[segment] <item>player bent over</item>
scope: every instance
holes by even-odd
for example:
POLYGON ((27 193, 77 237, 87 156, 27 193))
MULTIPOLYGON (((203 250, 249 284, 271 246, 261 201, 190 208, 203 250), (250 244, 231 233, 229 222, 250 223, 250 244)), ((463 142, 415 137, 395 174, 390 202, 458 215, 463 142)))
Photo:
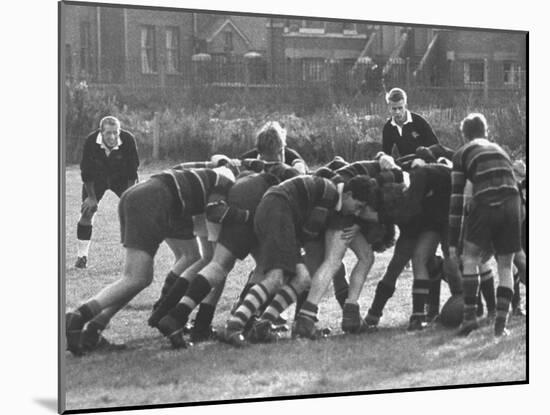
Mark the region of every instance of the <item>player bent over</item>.
MULTIPOLYGON (((254 233, 253 222, 254 213, 263 195, 270 187, 299 174, 297 170, 280 163, 270 167, 266 172, 249 174, 237 179, 229 192, 227 200, 228 205, 237 207, 242 211, 248 212, 248 220, 239 222, 227 222, 222 225, 218 241, 215 248, 213 259, 203 268, 199 271, 197 276, 189 285, 181 301, 159 320, 158 327, 162 334, 168 338, 174 348, 185 347, 185 341, 183 337, 183 329, 191 313, 198 304, 209 296, 215 287, 223 286, 228 274, 233 268, 237 259, 243 260, 248 254, 256 255, 255 249, 258 243, 254 233)), ((196 336, 192 330, 191 341, 196 341, 196 336)))
POLYGON ((192 216, 202 214, 208 209, 217 209, 219 202, 225 198, 234 181, 217 170, 211 169, 197 169, 195 170, 169 170, 153 176, 148 180, 133 187, 123 194, 118 206, 121 232, 121 240, 125 248, 125 263, 122 277, 106 287, 79 307, 66 314, 66 329, 67 349, 77 356, 86 351, 82 346, 82 331, 86 323, 103 312, 108 312, 112 316, 153 281, 153 260, 160 244, 164 240, 173 236, 174 223, 189 223, 188 235, 192 236, 192 216))
MULTIPOLYGON (((449 209, 450 179, 451 172, 449 167, 443 164, 428 164, 411 169, 409 177, 410 184, 405 192, 398 187, 406 184, 390 184, 380 188, 381 202, 378 207, 378 211, 390 217, 399 226, 400 234, 395 246, 394 252, 383 277, 377 286, 374 298, 365 320, 368 327, 373 329, 377 326, 385 305, 394 292, 397 279, 408 261, 412 259, 414 277, 412 295, 413 309, 408 328, 409 331, 421 330, 426 326, 427 318, 426 307, 431 286, 440 282, 430 277, 430 262, 434 257, 437 247, 441 243, 444 256, 449 257, 448 245, 446 243, 447 221, 449 209)), ((458 291, 459 272, 456 265, 447 267, 451 291, 458 291)))
POLYGON ((106 191, 110 190, 120 197, 125 190, 137 181, 137 172, 139 161, 135 140, 131 133, 121 128, 119 120, 112 116, 106 116, 99 122, 99 129, 91 133, 86 139, 84 146, 80 167, 83 184, 82 189, 82 201, 81 214, 77 226, 77 260, 74 267, 82 269, 86 268, 92 232, 93 217, 98 208, 98 204, 106 191))
POLYGON ((254 229, 260 244, 260 270, 264 276, 263 280, 250 288, 242 303, 228 320, 225 329, 225 341, 237 347, 244 346, 246 342, 243 333, 245 325, 261 306, 275 293, 275 297, 250 332, 255 341, 268 341, 273 339, 272 324, 278 316, 278 311, 283 310, 296 301, 301 292, 309 288, 310 276, 304 263, 301 250, 306 240, 316 237, 326 229, 330 216, 335 212, 341 212, 345 215, 357 214, 365 205, 366 196, 364 192, 367 177, 356 177, 344 186, 337 187, 332 181, 324 178, 309 176, 299 176, 286 181, 268 190, 258 206, 254 219, 254 229))
MULTIPOLYGON (((357 333, 361 331, 362 321, 359 310, 358 300, 366 278, 374 260, 373 244, 378 252, 382 251, 393 243, 393 224, 379 223, 377 217, 367 219, 358 217, 351 219, 342 217, 333 222, 325 234, 320 250, 325 255, 321 257, 321 263, 316 266, 312 281, 312 286, 305 302, 298 313, 292 333, 294 337, 318 338, 322 332, 314 327, 317 320, 318 306, 328 287, 329 281, 337 272, 348 247, 352 249, 358 259, 350 275, 350 281, 342 309, 342 331, 349 333, 357 333)), ((328 170, 315 172, 331 178, 335 183, 346 183, 354 177, 361 175, 367 178, 379 176, 382 180, 380 165, 378 161, 359 161, 340 168, 331 174, 328 170)), ((394 172, 385 172, 393 182, 395 174, 400 174, 399 169, 394 172)))
MULTIPOLYGON (((288 161, 292 161, 298 164, 299 160, 295 158, 284 159, 287 155, 286 140, 286 131, 276 122, 267 122, 258 132, 256 139, 256 148, 252 155, 256 158, 248 158, 241 160, 226 160, 228 167, 237 167, 242 173, 263 172, 270 170, 280 181, 298 174, 297 170, 291 169, 288 161), (278 165, 286 161, 286 164, 278 165)), ((168 311, 174 307, 187 291, 191 278, 184 278, 170 279, 170 274, 165 281, 160 299, 156 302, 156 306, 149 320, 150 326, 157 326, 158 322, 168 311)), ((201 304, 191 329, 191 340, 195 342, 208 339, 215 336, 211 324, 217 302, 223 288, 223 284, 216 287, 201 304)), ((241 197, 247 206, 251 204, 247 200, 258 200, 251 206, 254 210, 267 187, 257 196, 253 188, 251 195, 246 194, 246 190, 239 197, 239 192, 235 191, 231 204, 238 207, 242 204, 241 197)), ((201 267, 193 269, 195 274, 211 261, 207 261, 201 267)), ((225 156, 214 155, 213 161, 225 156)), ((232 224, 238 227, 245 226, 245 224, 232 224)), ((249 184, 238 187, 246 189, 249 184)), ((252 222, 252 217, 250 217, 250 227, 252 222)), ((192 276, 186 272, 188 277, 192 276)), ((264 182, 260 178, 260 183, 264 182)), ((220 279, 225 281, 225 277, 220 279)))
POLYGON ((465 236, 462 258, 463 270, 464 318, 457 334, 465 336, 479 327, 476 315, 476 304, 479 285, 478 267, 481 263, 483 252, 490 252, 492 247, 496 255, 499 283, 496 294, 496 313, 494 333, 497 337, 507 334, 506 325, 513 293, 512 262, 515 254, 521 250, 521 202, 513 171, 512 162, 509 157, 501 147, 487 140, 487 121, 482 114, 472 113, 463 120, 460 126, 463 138, 468 142, 458 150, 453 159, 451 202, 449 216, 449 235, 451 256, 458 262, 457 249, 460 229, 463 219, 463 209, 464 189, 466 180, 471 180, 473 187, 473 196, 468 216, 464 218, 465 236))

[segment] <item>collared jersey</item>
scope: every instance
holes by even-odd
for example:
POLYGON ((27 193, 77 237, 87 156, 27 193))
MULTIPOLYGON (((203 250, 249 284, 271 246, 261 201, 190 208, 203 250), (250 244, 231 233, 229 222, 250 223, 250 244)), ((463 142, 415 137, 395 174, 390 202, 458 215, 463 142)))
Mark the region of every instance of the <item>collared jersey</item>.
POLYGON ((384 153, 391 155, 394 145, 396 146, 400 157, 414 153, 419 146, 428 147, 439 142, 428 122, 421 116, 413 112, 409 112, 411 117, 411 121, 406 123, 400 128, 394 123, 392 117, 387 121, 383 128, 382 137, 382 149, 384 153))
POLYGON ((120 143, 111 150, 107 156, 102 140, 98 144, 100 132, 99 129, 90 134, 85 141, 80 165, 81 171, 81 175, 83 182, 94 182, 98 181, 107 182, 125 182, 133 180, 137 180, 137 171, 139 164, 139 159, 135 139, 131 133, 121 128, 119 138, 120 143))

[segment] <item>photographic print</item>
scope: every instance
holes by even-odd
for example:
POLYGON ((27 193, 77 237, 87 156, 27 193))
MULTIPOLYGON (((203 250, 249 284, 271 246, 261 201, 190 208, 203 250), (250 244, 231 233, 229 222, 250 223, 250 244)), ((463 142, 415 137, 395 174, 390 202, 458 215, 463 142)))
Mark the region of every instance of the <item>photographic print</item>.
POLYGON ((527 132, 528 32, 515 30, 425 25, 420 22, 387 22, 321 17, 63 1, 59 5, 60 187, 61 198, 60 361, 60 412, 95 411, 413 391, 460 387, 527 384, 527 361, 527 132))

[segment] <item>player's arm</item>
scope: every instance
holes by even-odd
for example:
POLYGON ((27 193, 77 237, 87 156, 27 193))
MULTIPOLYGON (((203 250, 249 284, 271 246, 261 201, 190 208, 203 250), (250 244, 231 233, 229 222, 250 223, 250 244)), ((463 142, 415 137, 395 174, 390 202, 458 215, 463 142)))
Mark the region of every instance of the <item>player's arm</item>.
POLYGON ((420 118, 420 121, 422 133, 422 139, 424 146, 428 147, 432 145, 440 143, 439 142, 439 141, 433 130, 431 126, 424 118, 420 118))
POLYGON ((128 159, 127 164, 127 172, 126 172, 128 183, 128 187, 134 184, 138 181, 138 177, 137 172, 139 165, 139 159, 136 142, 134 136, 128 132, 126 135, 126 140, 128 147, 128 151, 127 155, 128 159))
POLYGON ((80 165, 81 173, 81 177, 88 197, 82 202, 81 213, 86 214, 86 213, 91 214, 97 210, 97 198, 94 185, 95 179, 97 172, 95 171, 96 167, 94 160, 93 148, 94 140, 95 135, 87 138, 84 146, 80 165))
POLYGON ((285 163, 296 169, 300 174, 308 174, 308 167, 305 161, 298 152, 290 148, 286 147, 285 150, 285 163))
POLYGON ((449 216, 449 243, 451 254, 456 260, 457 256, 457 248, 459 240, 460 231, 463 219, 464 197, 464 191, 466 183, 466 177, 464 173, 461 169, 461 163, 460 159, 462 152, 456 154, 453 160, 453 169, 451 173, 451 190, 449 216))
POLYGON ((212 222, 221 224, 226 223, 246 223, 250 218, 250 213, 248 210, 239 208, 232 206, 227 203, 227 195, 231 187, 233 182, 226 178, 227 177, 220 176, 218 182, 209 195, 205 211, 207 220, 212 222))
POLYGON ((387 124, 383 127, 382 138, 382 152, 389 156, 391 156, 392 151, 394 144, 394 142, 391 136, 391 132, 390 128, 392 128, 387 124))

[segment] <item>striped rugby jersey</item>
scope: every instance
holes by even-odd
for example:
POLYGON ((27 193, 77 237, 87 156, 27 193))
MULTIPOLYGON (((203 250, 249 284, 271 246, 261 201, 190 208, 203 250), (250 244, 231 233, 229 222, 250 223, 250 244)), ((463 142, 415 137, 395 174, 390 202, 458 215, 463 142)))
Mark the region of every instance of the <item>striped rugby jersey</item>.
POLYGON ((458 150, 453 158, 453 166, 451 178, 452 183, 449 218, 449 240, 451 246, 457 246, 463 215, 464 190, 467 179, 473 184, 472 197, 475 202, 484 205, 496 205, 500 204, 510 197, 519 193, 510 158, 500 146, 483 138, 477 138, 466 144, 458 150))
POLYGON ((253 173, 242 177, 238 177, 228 194, 227 203, 232 206, 243 209, 247 209, 253 215, 262 197, 269 188, 279 184, 285 180, 299 175, 297 170, 283 163, 280 163, 269 168, 267 172, 257 173, 253 173))
POLYGON ((390 183, 403 183, 403 174, 401 170, 397 169, 382 171, 378 160, 366 160, 364 161, 357 161, 333 171, 327 167, 323 167, 317 170, 314 175, 321 177, 327 178, 337 184, 340 183, 345 183, 354 177, 361 175, 365 175, 376 179, 380 186, 390 183))
POLYGON ((204 213, 208 203, 218 200, 226 198, 229 191, 234 182, 227 177, 213 169, 205 168, 199 168, 195 169, 180 169, 182 170, 170 169, 151 177, 170 178, 174 184, 177 190, 177 196, 180 202, 185 215, 192 216, 204 213))
MULTIPOLYGON (((335 183, 325 178, 314 176, 301 175, 296 177, 289 179, 278 185, 272 187, 266 192, 264 196, 275 194, 285 198, 289 203, 293 213, 295 224, 299 227, 303 226, 310 216, 312 211, 316 208, 326 209, 328 211, 333 211, 336 207, 339 201, 340 196, 335 183)), ((326 226, 326 223, 320 226, 322 227, 326 226)))

